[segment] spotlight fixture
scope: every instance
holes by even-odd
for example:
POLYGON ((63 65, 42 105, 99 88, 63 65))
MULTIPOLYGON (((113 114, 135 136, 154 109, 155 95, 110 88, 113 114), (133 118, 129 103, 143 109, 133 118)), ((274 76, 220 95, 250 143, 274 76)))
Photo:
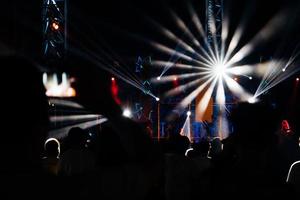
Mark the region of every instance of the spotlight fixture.
POLYGON ((59 30, 59 23, 57 21, 53 21, 51 25, 52 30, 56 30, 55 31, 59 30))
POLYGON ((187 114, 187 116, 190 116, 191 115, 191 111, 188 111, 187 114))
POLYGON ((256 102, 258 100, 254 97, 252 97, 248 99, 248 102, 252 104, 256 102))
POLYGON ((131 111, 129 109, 125 109, 123 112, 123 116, 128 117, 126 118, 130 118, 132 115, 131 111))

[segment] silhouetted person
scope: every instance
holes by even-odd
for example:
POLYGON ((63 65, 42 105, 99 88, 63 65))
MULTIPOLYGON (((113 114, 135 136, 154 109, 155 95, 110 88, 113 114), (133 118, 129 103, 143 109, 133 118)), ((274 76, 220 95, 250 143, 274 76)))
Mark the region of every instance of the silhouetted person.
POLYGON ((83 129, 78 127, 74 127, 69 130, 66 140, 68 147, 65 152, 63 152, 60 158, 59 163, 59 167, 58 174, 63 178, 66 192, 70 198, 83 198, 81 199, 90 198, 93 194, 90 190, 91 183, 92 179, 95 175, 96 165, 96 158, 93 152, 90 151, 86 146, 86 138, 87 140, 86 134, 83 129))
POLYGON ((61 156, 59 164, 59 170, 62 175, 70 176, 83 175, 94 171, 96 166, 96 160, 95 156, 91 151, 87 149, 85 145, 86 143, 86 136, 84 130, 78 127, 75 127, 70 129, 69 134, 68 132, 67 140, 70 146, 61 156))
POLYGON ((218 137, 214 137, 210 142, 208 154, 208 157, 212 159, 212 160, 216 160, 220 158, 219 157, 222 151, 222 147, 223 145, 220 138, 218 137))
POLYGON ((293 131, 289 124, 288 120, 282 120, 280 129, 277 133, 278 139, 279 162, 280 167, 278 172, 283 182, 285 181, 290 167, 295 161, 300 160, 300 156, 299 139, 298 135, 293 131))
POLYGON ((193 153, 190 157, 193 163, 193 175, 192 184, 193 190, 192 188, 193 199, 194 199, 198 198, 200 194, 205 197, 209 195, 210 188, 211 184, 212 161, 208 158, 209 144, 208 140, 202 139, 199 143, 193 144, 193 153))
POLYGON ((45 149, 45 156, 44 156, 42 161, 43 163, 43 167, 46 173, 53 175, 57 175, 58 173, 58 169, 60 150, 60 144, 58 140, 54 138, 49 138, 45 143, 44 147, 45 149))
POLYGON ((191 193, 192 187, 192 174, 193 168, 191 159, 185 156, 185 152, 189 147, 190 143, 187 136, 183 136, 178 133, 171 134, 168 142, 169 144, 168 151, 165 155, 165 195, 167 200, 183 199, 191 199, 192 191, 191 193))
POLYGON ((217 168, 217 170, 223 168, 227 169, 220 173, 215 183, 215 187, 222 186, 222 194, 225 196, 230 196, 234 194, 242 195, 246 195, 249 197, 254 197, 258 196, 265 197, 270 197, 279 196, 286 193, 283 183, 282 185, 278 175, 276 172, 277 165, 276 158, 278 157, 276 149, 276 138, 275 131, 277 127, 278 117, 276 112, 272 107, 262 103, 253 104, 241 103, 232 111, 232 120, 234 127, 234 133, 235 138, 233 146, 234 146, 237 158, 231 163, 227 163, 226 167, 217 168))
MULTIPOLYGON (((19 197, 26 198, 34 198, 45 192, 54 185, 48 185, 48 180, 43 175, 41 160, 44 151, 43 146, 47 135, 48 125, 48 103, 45 94, 45 90, 42 83, 42 77, 37 67, 26 59, 16 56, 0 57, 0 64, 3 78, 1 78, 1 104, 4 108, 1 110, 2 120, 2 125, 5 126, 5 132, 2 131, 0 143, 0 150, 1 158, 3 162, 0 167, 1 178, 2 184, 0 191, 3 197, 8 195, 9 198, 19 197)), ((53 193, 48 195, 50 196, 56 191, 53 188, 53 193)))

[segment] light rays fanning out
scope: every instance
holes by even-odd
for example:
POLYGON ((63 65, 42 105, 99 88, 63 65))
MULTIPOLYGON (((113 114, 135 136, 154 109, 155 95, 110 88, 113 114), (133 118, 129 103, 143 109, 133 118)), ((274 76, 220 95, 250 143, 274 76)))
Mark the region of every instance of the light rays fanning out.
MULTIPOLYGON (((198 109, 200 109, 200 113, 204 113, 208 105, 211 97, 219 107, 218 126, 220 131, 219 136, 223 138, 228 136, 228 121, 226 117, 226 113, 227 95, 233 95, 238 101, 248 101, 253 103, 257 101, 257 97, 300 70, 295 65, 299 53, 296 49, 288 61, 280 60, 268 61, 264 63, 255 62, 247 63, 247 58, 255 52, 257 46, 264 44, 276 34, 280 29, 284 27, 284 21, 288 19, 289 14, 287 9, 283 9, 272 18, 247 43, 241 46, 240 42, 249 19, 242 19, 229 39, 229 20, 228 16, 224 16, 222 26, 221 39, 221 43, 217 41, 217 34, 215 19, 212 17, 208 20, 210 31, 213 35, 211 44, 208 44, 205 32, 202 24, 192 4, 187 3, 187 8, 193 28, 187 26, 187 23, 182 19, 172 10, 168 9, 170 15, 177 28, 184 33, 184 37, 180 38, 165 27, 156 23, 156 27, 167 37, 173 41, 177 41, 177 46, 183 46, 183 51, 172 50, 172 48, 160 45, 154 42, 148 43, 156 49, 164 52, 172 56, 168 61, 160 60, 154 60, 152 65, 164 68, 158 77, 153 77, 152 82, 164 83, 173 80, 175 77, 182 80, 181 84, 165 92, 164 97, 166 98, 181 94, 189 90, 190 91, 175 108, 183 110, 200 94, 204 94, 199 102, 198 109), (255 93, 251 94, 238 80, 235 76, 240 76, 250 81, 254 79, 262 79, 255 93), (177 74, 167 73, 172 68, 182 71, 177 74), (199 33, 193 33, 192 30, 197 30, 199 33), (183 62, 177 62, 180 58, 183 62), (201 38, 195 36, 200 34, 201 38)), ((245 16, 249 17, 249 14, 245 16)))

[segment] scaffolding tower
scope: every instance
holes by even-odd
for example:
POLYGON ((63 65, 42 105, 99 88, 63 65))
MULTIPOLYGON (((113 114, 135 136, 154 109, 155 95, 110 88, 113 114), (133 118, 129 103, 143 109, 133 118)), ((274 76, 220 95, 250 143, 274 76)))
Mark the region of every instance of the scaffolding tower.
POLYGON ((218 47, 218 51, 220 50, 222 41, 222 32, 223 12, 223 0, 206 0, 206 33, 208 46, 209 44, 211 48, 214 48, 214 41, 216 44, 217 49, 218 47))
MULTIPOLYGON (((206 0, 206 39, 207 49, 213 49, 216 54, 220 54, 222 46, 222 29, 223 17, 224 9, 223 0, 206 0)), ((210 137, 220 136, 222 139, 224 135, 223 124, 225 113, 223 113, 227 111, 225 111, 220 108, 224 105, 220 105, 215 103, 213 104, 212 113, 212 120, 210 133, 210 137)), ((213 102, 216 102, 216 96, 215 91, 212 96, 213 100, 213 102)), ((226 99, 228 100, 232 97, 226 95, 226 99)), ((219 57, 218 55, 216 56, 219 57)), ((228 103, 227 101, 226 104, 228 103)))
POLYGON ((43 30, 43 55, 44 59, 50 62, 59 60, 63 58, 67 47, 67 0, 43 0, 42 16, 43 30))

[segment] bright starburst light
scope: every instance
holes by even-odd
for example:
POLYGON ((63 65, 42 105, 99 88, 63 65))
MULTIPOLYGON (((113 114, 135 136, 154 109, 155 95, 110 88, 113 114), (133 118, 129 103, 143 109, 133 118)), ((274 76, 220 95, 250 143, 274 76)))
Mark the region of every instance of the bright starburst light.
MULTIPOLYGON (((175 77, 179 80, 185 79, 184 83, 166 92, 164 97, 170 97, 180 94, 184 91, 192 90, 182 100, 176 108, 184 110, 200 93, 203 94, 202 98, 199 103, 200 112, 204 113, 211 98, 220 106, 220 113, 218 117, 222 122, 219 123, 219 127, 228 127, 225 115, 226 111, 226 92, 228 91, 238 99, 245 102, 254 103, 258 101, 258 96, 269 89, 296 72, 296 68, 286 75, 280 75, 278 72, 286 71, 287 67, 291 66, 298 54, 292 55, 290 60, 286 63, 275 60, 268 61, 267 65, 280 66, 275 68, 259 70, 260 65, 256 63, 239 65, 247 62, 246 58, 254 52, 256 47, 262 44, 282 27, 284 20, 288 18, 288 9, 283 9, 274 16, 256 35, 243 46, 239 45, 240 40, 244 32, 247 19, 243 19, 241 23, 236 29, 232 37, 228 37, 229 27, 229 19, 224 15, 222 26, 221 42, 217 42, 215 19, 210 19, 211 24, 210 27, 213 34, 212 43, 208 45, 206 36, 202 25, 192 5, 188 3, 188 11, 192 20, 194 28, 190 29, 187 25, 173 10, 169 9, 169 13, 179 30, 185 33, 185 39, 178 37, 168 29, 153 20, 149 20, 165 37, 171 41, 176 42, 176 48, 171 48, 159 43, 151 41, 150 45, 161 52, 170 55, 169 61, 157 60, 153 60, 153 66, 163 67, 161 74, 156 78, 151 79, 153 82, 164 83, 170 81, 175 77), (249 81, 259 76, 268 81, 266 85, 260 85, 254 95, 249 92, 240 84, 236 76, 244 77, 249 81), (166 75, 167 71, 172 68, 182 69, 180 74, 166 75), (190 30, 197 30, 198 32, 194 33, 190 30), (184 70, 190 70, 186 73, 183 73, 184 70), (181 59, 180 63, 176 62, 181 59)), ((221 137, 226 137, 227 130, 222 130, 221 137)))
MULTIPOLYGON (((186 110, 187 106, 201 93, 202 97, 197 106, 202 114, 205 112, 211 99, 220 107, 219 122, 218 127, 228 128, 226 117, 227 92, 234 96, 237 100, 254 103, 259 99, 258 97, 292 75, 296 73, 300 68, 295 64, 299 55, 297 47, 288 61, 277 56, 261 63, 258 58, 256 63, 249 63, 248 57, 254 54, 257 49, 267 43, 277 33, 282 33, 282 28, 286 27, 286 22, 290 21, 290 14, 298 11, 297 7, 293 8, 282 8, 273 16, 269 20, 262 28, 247 41, 242 41, 247 30, 247 26, 252 22, 252 6, 247 6, 249 10, 241 16, 234 16, 240 19, 235 30, 229 30, 229 28, 236 27, 230 24, 229 17, 225 12, 222 22, 222 29, 221 34, 217 33, 216 20, 212 18, 207 20, 211 23, 209 27, 211 30, 206 30, 199 18, 197 13, 192 4, 187 1, 186 9, 182 9, 179 11, 188 13, 187 18, 182 19, 175 11, 170 8, 165 9, 164 15, 168 15, 168 20, 173 22, 172 29, 164 26, 163 21, 157 21, 147 16, 143 12, 142 15, 153 29, 150 31, 156 31, 162 36, 159 41, 147 38, 144 34, 140 36, 137 31, 126 31, 116 27, 112 27, 114 31, 118 31, 123 35, 127 36, 135 41, 140 42, 144 45, 148 45, 160 53, 170 57, 166 60, 153 58, 150 65, 162 68, 161 73, 152 78, 152 83, 164 83, 176 80, 179 84, 158 97, 153 94, 143 85, 143 81, 128 69, 127 63, 122 62, 118 56, 110 47, 108 52, 103 50, 97 41, 91 40, 91 46, 96 48, 97 52, 86 47, 79 54, 86 57, 91 60, 101 68, 106 70, 118 78, 151 96, 158 101, 163 101, 164 98, 178 95, 184 92, 185 96, 181 100, 176 109, 186 110), (253 83, 258 80, 261 81, 253 95, 248 90, 247 83, 251 82, 253 83), (210 43, 208 41, 205 31, 209 31, 213 34, 210 43), (177 70, 176 74, 172 74, 169 70, 173 68, 177 70), (221 35, 221 41, 216 40, 221 35), (175 26, 178 30, 173 32, 175 26), (116 60, 120 62, 115 63, 116 60)), ((226 137, 226 130, 222 130, 221 138, 226 137)), ((284 49, 281 44, 277 46, 279 51, 284 49)), ((281 36, 283 43, 286 42, 284 36, 281 36)), ((103 44, 104 48, 108 46, 103 44)))

